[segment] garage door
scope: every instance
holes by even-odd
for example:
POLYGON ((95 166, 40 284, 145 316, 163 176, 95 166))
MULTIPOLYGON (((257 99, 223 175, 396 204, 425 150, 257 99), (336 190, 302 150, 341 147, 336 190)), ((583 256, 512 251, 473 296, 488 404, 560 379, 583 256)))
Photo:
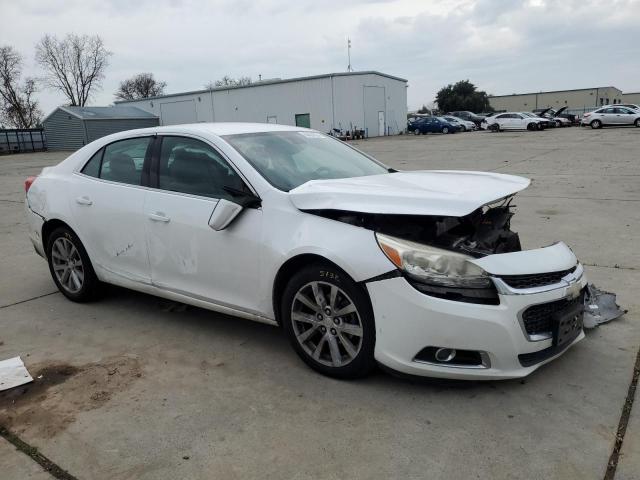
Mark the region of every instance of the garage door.
POLYGON ((171 125, 197 122, 196 109, 194 100, 187 100, 183 101, 179 101, 162 103, 160 107, 161 113, 161 125, 171 125))

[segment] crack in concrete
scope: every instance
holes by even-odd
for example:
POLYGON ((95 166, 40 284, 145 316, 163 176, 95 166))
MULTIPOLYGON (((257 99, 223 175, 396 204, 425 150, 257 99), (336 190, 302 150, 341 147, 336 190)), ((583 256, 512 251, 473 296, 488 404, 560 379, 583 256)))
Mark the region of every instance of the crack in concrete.
POLYGON ((4 427, 0 425, 0 436, 16 447, 16 449, 29 457, 38 464, 48 473, 58 480, 78 480, 77 478, 56 464, 43 454, 38 451, 38 448, 32 446, 22 440, 15 434, 4 427))
POLYGON ((44 294, 27 299, 22 300, 12 303, 0 306, 0 309, 2 309, 21 304, 25 303, 41 298, 55 294, 60 293, 57 289, 56 291, 44 294))
POLYGON ((637 354, 631 381, 629 385, 627 396, 623 405, 620 420, 616 434, 616 438, 612 452, 607 465, 607 469, 605 473, 604 480, 613 480, 615 476, 624 439, 635 397, 639 376, 640 378, 640 348, 637 354))
POLYGON ((610 266, 612 265, 603 265, 591 263, 587 263, 583 262, 582 263, 584 266, 588 266, 602 268, 607 268, 623 270, 629 270, 633 271, 638 270, 638 267, 621 266, 616 264, 617 265, 610 266))

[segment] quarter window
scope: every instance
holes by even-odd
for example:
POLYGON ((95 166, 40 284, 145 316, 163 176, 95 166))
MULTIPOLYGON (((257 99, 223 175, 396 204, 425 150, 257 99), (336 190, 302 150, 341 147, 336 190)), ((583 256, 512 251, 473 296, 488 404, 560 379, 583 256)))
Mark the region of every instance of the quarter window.
POLYGON ((85 165, 82 170, 82 173, 89 176, 97 178, 99 177, 101 163, 102 159, 103 149, 98 150, 85 165))
POLYGON ((249 192, 240 176, 213 148, 201 141, 184 137, 172 137, 168 136, 163 138, 160 156, 158 185, 160 189, 213 198, 222 198, 233 200, 233 196, 225 187, 240 191, 249 192))

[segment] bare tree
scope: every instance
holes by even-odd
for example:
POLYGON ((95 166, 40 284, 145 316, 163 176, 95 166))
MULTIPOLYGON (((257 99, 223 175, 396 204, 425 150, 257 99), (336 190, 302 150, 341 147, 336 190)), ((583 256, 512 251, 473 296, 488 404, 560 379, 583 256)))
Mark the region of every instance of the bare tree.
POLYGON ((251 77, 246 76, 235 79, 227 75, 226 74, 223 78, 214 82, 210 82, 205 85, 205 88, 210 89, 219 87, 230 86, 242 86, 249 85, 253 83, 251 77))
POLYGON ((16 128, 33 128, 41 121, 42 113, 33 95, 37 91, 35 79, 27 78, 21 85, 22 63, 22 57, 12 46, 1 46, 0 51, 0 121, 16 128))
POLYGON ((69 34, 63 39, 59 39, 55 36, 45 35, 36 46, 36 60, 46 73, 43 82, 49 87, 60 91, 68 98, 70 106, 84 106, 89 100, 92 93, 100 88, 111 52, 107 51, 101 38, 97 35, 92 36, 84 35, 69 34))
POLYGON ((125 100, 133 100, 157 96, 163 94, 166 82, 159 81, 155 80, 152 73, 141 73, 121 82, 119 87, 115 94, 116 99, 125 100))

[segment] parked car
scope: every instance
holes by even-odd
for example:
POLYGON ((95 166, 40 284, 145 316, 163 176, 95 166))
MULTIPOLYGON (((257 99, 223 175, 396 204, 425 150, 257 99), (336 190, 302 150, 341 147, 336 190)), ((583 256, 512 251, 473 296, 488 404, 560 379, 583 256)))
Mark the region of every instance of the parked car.
POLYGON ((452 133, 456 133, 460 127, 443 119, 442 117, 424 117, 412 123, 411 127, 414 134, 439 133, 447 134, 452 133))
POLYGON ((539 120, 541 129, 550 128, 555 128, 557 125, 555 121, 555 120, 546 117, 542 117, 538 115, 531 112, 520 112, 521 114, 526 116, 527 117, 539 120))
POLYGON ((66 298, 81 303, 97 298, 106 282, 180 302, 281 327, 302 360, 321 373, 345 379, 366 375, 377 363, 406 374, 465 379, 496 379, 524 377, 582 339, 582 298, 587 281, 582 266, 564 242, 523 252, 517 232, 511 231, 511 198, 530 184, 529 179, 496 173, 451 171, 396 171, 337 139, 309 129, 271 124, 203 123, 125 131, 98 139, 25 182, 28 232, 36 251, 47 260, 54 283, 66 298))
POLYGON ((585 113, 581 121, 581 126, 589 125, 594 129, 602 128, 604 126, 611 126, 634 125, 640 128, 640 112, 629 108, 617 106, 616 107, 610 106, 612 107, 604 107, 592 112, 585 113))
POLYGON ((552 108, 540 108, 533 110, 533 113, 537 115, 543 115, 546 117, 553 118, 556 122, 557 126, 561 127, 565 127, 570 126, 578 122, 577 116, 572 113, 564 113, 567 107, 563 107, 557 111, 552 108))
POLYGON ((639 106, 635 104, 619 104, 615 105, 612 106, 616 107, 622 107, 629 108, 636 111, 640 111, 640 106, 639 106))
POLYGON ((469 111, 456 111, 452 112, 447 112, 446 115, 451 116, 465 120, 473 122, 479 128, 484 118, 484 117, 469 111))
POLYGON ((567 115, 563 114, 567 107, 563 107, 557 111, 551 108, 544 109, 540 110, 535 110, 531 113, 540 117, 548 119, 551 121, 555 122, 555 126, 560 127, 568 127, 572 125, 576 116, 572 115, 570 116, 574 118, 571 118, 567 115))
POLYGON ((442 118, 446 121, 453 124, 457 126, 459 131, 473 131, 477 129, 476 123, 470 121, 464 120, 456 117, 450 116, 444 116, 440 118, 442 118))
POLYGON ((486 118, 483 122, 481 128, 487 130, 495 131, 508 130, 541 130, 545 128, 545 124, 548 123, 547 120, 533 116, 528 116, 522 112, 505 112, 486 118))

